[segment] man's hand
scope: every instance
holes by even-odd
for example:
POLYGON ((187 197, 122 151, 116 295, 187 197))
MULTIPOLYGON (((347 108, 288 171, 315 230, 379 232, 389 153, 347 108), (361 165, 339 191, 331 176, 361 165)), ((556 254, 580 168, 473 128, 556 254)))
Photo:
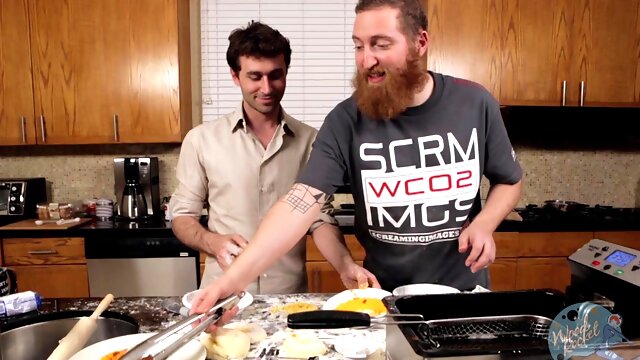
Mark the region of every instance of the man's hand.
MULTIPOLYGON (((226 290, 221 281, 217 280, 206 287, 197 292, 191 306, 190 314, 203 313, 207 312, 220 300, 232 294, 232 291, 226 290)), ((217 327, 221 327, 236 315, 238 311, 238 307, 236 306, 230 310, 225 312, 221 318, 214 324, 209 327, 206 331, 212 333, 214 333, 217 327)))
POLYGON ((470 253, 465 262, 465 266, 470 267, 472 274, 486 267, 495 261, 496 248, 492 233, 487 231, 480 226, 474 225, 473 221, 468 227, 464 228, 459 238, 459 253, 465 253, 471 248, 470 253))
POLYGON ((215 257, 220 267, 224 271, 226 271, 233 261, 235 257, 237 257, 248 244, 247 240, 238 234, 224 234, 208 233, 207 242, 209 242, 209 247, 212 251, 208 252, 215 257))
POLYGON ((341 279, 343 283, 347 289, 361 289, 371 287, 379 288, 381 287, 376 277, 372 273, 360 266, 355 263, 352 263, 343 270, 340 274, 341 279))

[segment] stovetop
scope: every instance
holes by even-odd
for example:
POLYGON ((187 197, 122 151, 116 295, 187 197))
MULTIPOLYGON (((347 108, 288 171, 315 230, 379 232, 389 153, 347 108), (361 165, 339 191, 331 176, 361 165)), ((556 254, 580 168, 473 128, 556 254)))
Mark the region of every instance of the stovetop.
POLYGON ((582 223, 605 224, 621 224, 640 223, 640 208, 623 208, 601 205, 589 206, 591 205, 578 206, 571 209, 559 209, 552 206, 530 204, 523 208, 517 208, 516 210, 523 219, 523 222, 532 223, 582 223))

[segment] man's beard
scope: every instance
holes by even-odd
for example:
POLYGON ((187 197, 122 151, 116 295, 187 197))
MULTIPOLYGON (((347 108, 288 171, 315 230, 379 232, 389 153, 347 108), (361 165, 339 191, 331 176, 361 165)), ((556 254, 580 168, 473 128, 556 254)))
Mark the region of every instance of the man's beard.
POLYGON ((426 68, 426 61, 418 56, 417 51, 410 51, 404 69, 395 69, 376 67, 362 71, 357 71, 352 80, 352 83, 355 89, 355 98, 359 110, 372 119, 380 119, 389 120, 397 117, 411 105, 414 99, 415 94, 421 90, 425 86, 428 75, 426 68), (370 73, 379 73, 384 71, 386 77, 381 84, 373 85, 369 84, 367 78, 370 73))

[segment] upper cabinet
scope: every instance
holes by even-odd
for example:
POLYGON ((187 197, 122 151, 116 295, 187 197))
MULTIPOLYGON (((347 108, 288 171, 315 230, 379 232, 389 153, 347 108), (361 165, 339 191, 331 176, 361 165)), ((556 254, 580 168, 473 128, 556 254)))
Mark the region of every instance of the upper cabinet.
POLYGON ((422 0, 428 15, 429 44, 428 59, 428 68, 433 71, 467 79, 480 83, 497 98, 500 92, 501 52, 501 31, 500 27, 501 5, 501 0, 422 0))
MULTIPOLYGON (((20 86, 32 90, 30 127, 27 131, 38 144, 72 144, 180 142, 191 126, 189 35, 189 13, 187 1, 171 0, 96 0, 88 2, 84 0, 9 0, 28 7, 29 31, 19 32, 25 35, 24 44, 29 44, 32 67, 28 69, 33 78, 26 81, 29 86, 20 86)), ((2 31, 2 45, 10 37, 2 31)), ((0 139, 6 131, 0 126, 0 139)))
POLYGON ((640 0, 503 0, 502 30, 503 34, 501 84, 500 101, 504 105, 515 104, 585 106, 640 106, 640 0))
POLYGON ((430 44, 428 62, 431 70, 475 81, 483 85, 504 105, 592 106, 640 107, 640 0, 422 0, 428 13, 430 44))
POLYGON ((1 0, 0 5, 0 145, 35 144, 35 138, 31 59, 29 45, 29 27, 27 3, 23 0, 1 0))

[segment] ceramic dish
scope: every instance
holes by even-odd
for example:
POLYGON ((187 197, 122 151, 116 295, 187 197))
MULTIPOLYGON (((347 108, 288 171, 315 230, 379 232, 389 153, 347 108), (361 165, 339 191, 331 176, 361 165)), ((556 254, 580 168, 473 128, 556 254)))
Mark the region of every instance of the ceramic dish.
MULTIPOLYGON (((100 359, 112 352, 126 349, 130 349, 156 333, 139 333, 112 338, 90 345, 74 355, 68 360, 93 360, 100 359)), ((203 345, 197 339, 190 341, 169 357, 168 360, 204 360, 206 357, 206 351, 203 345)))
MULTIPOLYGON (((245 291, 244 295, 241 299, 238 304, 239 309, 238 314, 247 307, 253 302, 253 297, 250 293, 245 291)), ((182 297, 182 301, 183 305, 191 310, 192 302, 195 297, 200 290, 196 290, 186 294, 182 297)))
POLYGON ((366 289, 356 289, 346 290, 335 295, 328 299, 325 303, 322 308, 324 310, 334 310, 341 304, 352 299, 357 298, 371 298, 382 299, 387 296, 391 296, 392 294, 386 290, 375 288, 368 288, 366 289))
POLYGON ((443 285, 435 284, 424 283, 420 284, 412 284, 399 287, 393 290, 393 296, 416 295, 442 294, 459 293, 461 292, 458 289, 451 287, 443 285))

